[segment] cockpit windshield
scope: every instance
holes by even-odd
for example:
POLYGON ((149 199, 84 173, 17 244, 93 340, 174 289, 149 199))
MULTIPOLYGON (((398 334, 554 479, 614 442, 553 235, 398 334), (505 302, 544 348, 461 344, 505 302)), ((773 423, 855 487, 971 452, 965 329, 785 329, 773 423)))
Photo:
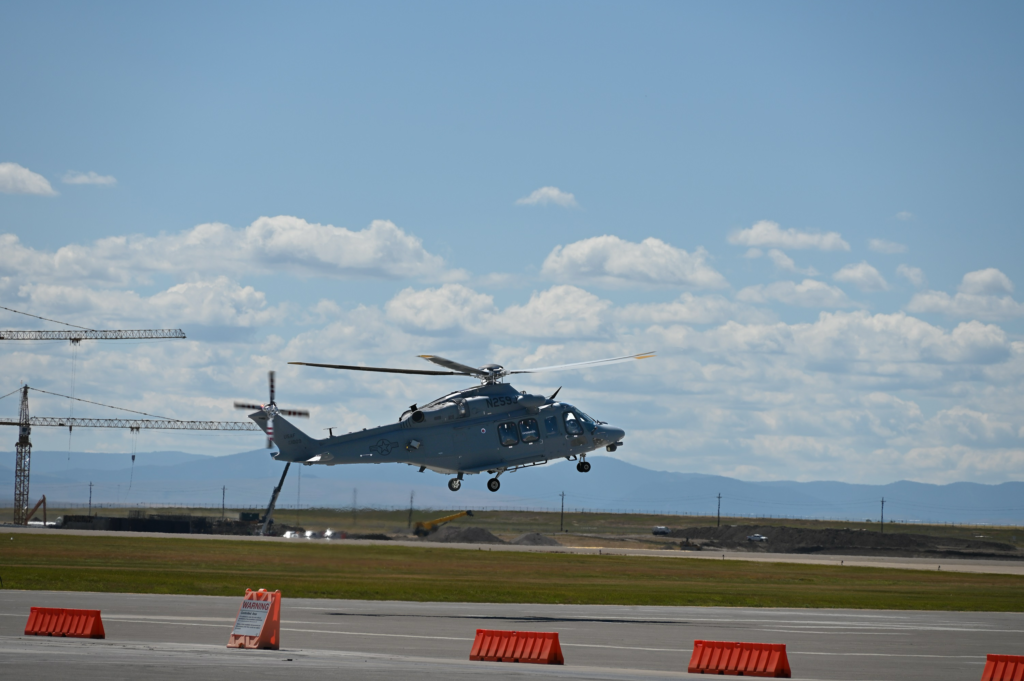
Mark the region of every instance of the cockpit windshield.
POLYGON ((579 419, 583 423, 587 430, 591 432, 595 429, 597 424, 596 421, 584 413, 578 410, 577 414, 579 419))

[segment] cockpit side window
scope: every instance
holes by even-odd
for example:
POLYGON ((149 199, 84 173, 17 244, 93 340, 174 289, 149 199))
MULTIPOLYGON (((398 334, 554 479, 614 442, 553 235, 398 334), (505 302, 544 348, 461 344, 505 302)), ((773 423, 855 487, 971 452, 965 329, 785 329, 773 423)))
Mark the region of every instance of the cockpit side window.
POLYGON ((499 425, 498 430, 499 439, 502 446, 508 446, 510 447, 518 444, 519 440, 515 422, 507 422, 499 425))
POLYGON ((519 424, 522 442, 527 443, 531 443, 540 439, 539 427, 536 419, 528 418, 520 421, 519 424))
POLYGON ((547 435, 550 436, 557 435, 557 416, 551 416, 546 418, 545 419, 545 430, 547 435))
POLYGON ((579 435, 584 433, 583 428, 580 421, 574 412, 568 410, 564 415, 564 422, 567 433, 571 435, 579 435))
POLYGON ((597 425, 594 419, 582 412, 578 412, 578 416, 580 420, 589 431, 593 432, 597 425))

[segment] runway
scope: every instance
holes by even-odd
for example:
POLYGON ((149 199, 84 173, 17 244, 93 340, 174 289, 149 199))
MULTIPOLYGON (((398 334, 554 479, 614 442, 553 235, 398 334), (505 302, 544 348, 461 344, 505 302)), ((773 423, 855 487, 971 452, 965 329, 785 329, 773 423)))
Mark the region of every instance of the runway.
POLYGON ((214 678, 232 681, 281 678, 321 681, 326 673, 348 679, 541 679, 657 679, 698 678, 685 672, 694 639, 758 641, 787 644, 794 678, 827 681, 959 681, 980 679, 986 653, 1024 654, 1024 615, 1017 613, 981 613, 608 606, 522 605, 297 599, 283 599, 281 651, 230 650, 225 647, 241 598, 196 596, 0 591, 0 662, 7 678, 146 679, 214 678), (565 667, 469 662, 468 654, 476 628, 559 631, 566 662, 565 667), (100 641, 21 636, 31 606, 102 609, 107 638, 100 641))
MULTIPOLYGON (((688 558, 710 560, 738 560, 756 562, 771 562, 919 570, 942 570, 954 572, 1024 575, 1024 561, 928 558, 790 554, 786 553, 750 552, 717 549, 713 551, 673 551, 653 549, 527 546, 508 544, 490 544, 430 543, 417 540, 311 540, 316 542, 341 544, 355 542, 359 544, 475 550, 479 548, 495 551, 507 551, 644 556, 664 558, 688 558)), ((11 534, 61 534, 83 536, 148 537, 152 538, 271 542, 302 542, 308 540, 252 536, 196 534, 179 534, 82 530, 66 530, 50 528, 2 525, 0 532, 11 534)))

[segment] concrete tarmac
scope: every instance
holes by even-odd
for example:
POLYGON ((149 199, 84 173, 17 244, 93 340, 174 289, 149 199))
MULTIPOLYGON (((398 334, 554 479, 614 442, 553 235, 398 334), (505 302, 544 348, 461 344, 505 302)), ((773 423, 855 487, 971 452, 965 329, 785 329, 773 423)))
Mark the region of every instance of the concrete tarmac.
POLYGON ((179 538, 210 540, 274 542, 295 542, 312 541, 341 545, 354 543, 399 546, 501 551, 621 555, 714 560, 739 560, 757 562, 771 562, 921 570, 939 570, 959 572, 1024 575, 1024 560, 949 559, 831 555, 816 555, 721 550, 693 551, 617 548, 526 546, 507 544, 471 544, 426 542, 418 540, 313 540, 250 536, 195 534, 188 535, 178 534, 81 530, 62 530, 50 528, 1 525, 0 533, 15 535, 20 533, 35 534, 61 534, 83 536, 147 537, 168 539, 179 538))
POLYGON ((694 639, 786 643, 794 678, 824 681, 959 681, 980 679, 987 653, 1024 654, 1024 615, 1017 613, 981 613, 608 606, 523 605, 298 599, 283 600, 281 651, 230 650, 225 647, 242 598, 57 592, 0 591, 0 675, 4 678, 74 678, 78 681, 117 679, 155 680, 184 678, 241 681, 284 678, 321 681, 325 678, 458 680, 463 679, 663 679, 698 678, 685 673, 694 639), (566 663, 564 667, 467 661, 476 628, 559 632, 566 663), (104 641, 22 636, 30 606, 101 609, 107 637, 104 641))

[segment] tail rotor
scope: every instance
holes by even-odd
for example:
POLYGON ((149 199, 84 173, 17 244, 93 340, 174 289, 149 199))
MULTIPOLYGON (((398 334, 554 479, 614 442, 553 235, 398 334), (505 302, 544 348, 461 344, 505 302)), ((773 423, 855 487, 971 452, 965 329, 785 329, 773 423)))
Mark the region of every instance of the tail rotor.
POLYGON ((275 371, 268 371, 269 398, 269 403, 260 405, 240 402, 234 402, 235 409, 254 410, 262 410, 268 415, 266 448, 270 449, 273 445, 273 420, 275 416, 279 414, 287 416, 309 418, 310 414, 308 410, 303 410, 281 409, 277 407, 275 399, 275 371))

